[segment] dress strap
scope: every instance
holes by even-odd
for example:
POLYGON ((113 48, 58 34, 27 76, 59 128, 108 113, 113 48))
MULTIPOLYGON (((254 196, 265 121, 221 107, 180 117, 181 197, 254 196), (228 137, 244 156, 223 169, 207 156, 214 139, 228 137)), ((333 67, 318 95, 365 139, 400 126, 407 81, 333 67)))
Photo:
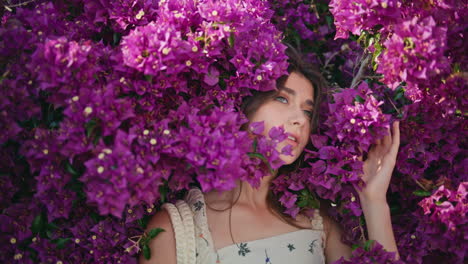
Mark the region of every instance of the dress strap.
POLYGON ((322 248, 325 248, 326 244, 326 233, 324 227, 323 221, 323 217, 320 214, 319 210, 317 209, 315 209, 313 215, 310 219, 312 225, 312 229, 315 230, 320 230, 321 232, 322 244, 322 248))
POLYGON ((192 188, 188 193, 185 200, 192 210, 195 228, 196 238, 195 236, 197 255, 197 264, 212 263, 216 263, 217 254, 214 248, 214 245, 209 228, 208 223, 206 212, 206 205, 203 194, 200 189, 196 188, 192 188))
POLYGON ((166 209, 170 216, 175 235, 176 245, 176 258, 178 264, 196 264, 195 233, 192 212, 186 202, 182 201, 177 201, 175 205, 170 203, 163 204, 162 208, 166 209))

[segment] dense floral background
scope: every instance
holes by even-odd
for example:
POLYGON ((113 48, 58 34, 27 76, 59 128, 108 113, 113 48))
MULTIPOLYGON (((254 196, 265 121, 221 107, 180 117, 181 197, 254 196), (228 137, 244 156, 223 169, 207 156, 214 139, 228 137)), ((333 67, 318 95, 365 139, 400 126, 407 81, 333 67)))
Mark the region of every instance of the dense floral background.
MULTIPOLYGON (((468 3, 455 0, 356 0, 276 1, 254 0, 58 0, 54 1, 4 1, 0 15, 0 153, 0 263, 135 263, 140 250, 148 254, 147 242, 158 232, 144 233, 146 223, 163 202, 180 198, 190 186, 199 186, 204 190, 229 190, 239 178, 255 186, 263 174, 258 168, 267 161, 273 169, 282 165, 274 144, 284 138, 281 129, 270 131, 271 141, 260 137, 255 141, 239 128, 247 121, 239 109, 243 97, 255 90, 262 91, 273 89, 275 80, 286 73, 285 42, 300 49, 307 60, 319 66, 330 85, 321 109, 321 125, 311 138, 313 147, 307 151, 303 170, 276 178, 273 186, 287 212, 292 215, 316 206, 319 198, 332 202, 330 214, 346 228, 345 240, 356 248, 352 260, 337 263, 392 263, 391 256, 378 246, 371 247, 364 240, 364 219, 353 186, 360 186, 361 163, 357 158, 368 150, 373 141, 384 136, 392 121, 401 120, 402 143, 388 196, 399 250, 403 261, 409 263, 466 263, 468 247, 467 154, 467 31, 468 3)), ((251 130, 258 133, 263 127, 255 123, 251 130)))

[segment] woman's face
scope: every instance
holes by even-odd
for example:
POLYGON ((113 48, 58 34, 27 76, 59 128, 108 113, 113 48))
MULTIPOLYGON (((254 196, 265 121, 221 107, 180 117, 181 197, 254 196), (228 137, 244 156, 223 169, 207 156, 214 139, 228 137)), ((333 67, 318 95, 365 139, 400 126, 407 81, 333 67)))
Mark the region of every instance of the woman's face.
POLYGON ((269 130, 273 127, 278 127, 282 126, 287 134, 289 135, 287 139, 281 142, 277 146, 277 150, 279 151, 288 144, 292 146, 292 156, 280 154, 280 158, 287 164, 291 164, 299 157, 308 142, 311 130, 311 120, 313 108, 313 102, 314 92, 312 84, 304 77, 300 74, 292 72, 287 79, 283 87, 279 87, 279 94, 272 98, 264 102, 250 118, 250 122, 255 122, 264 121, 265 129, 263 133, 267 137, 269 130))

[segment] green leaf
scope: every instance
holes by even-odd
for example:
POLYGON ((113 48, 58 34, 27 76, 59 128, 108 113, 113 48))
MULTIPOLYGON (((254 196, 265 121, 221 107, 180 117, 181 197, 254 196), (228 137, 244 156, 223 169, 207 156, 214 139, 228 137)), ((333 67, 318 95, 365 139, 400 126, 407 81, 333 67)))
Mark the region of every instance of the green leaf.
POLYGON ((226 86, 226 82, 224 78, 219 78, 219 82, 218 83, 220 87, 222 90, 226 90, 227 84, 226 86))
POLYGON ((250 153, 247 153, 250 158, 259 158, 263 163, 267 165, 270 171, 270 173, 275 173, 275 172, 268 161, 262 154, 258 153, 248 152, 250 153))
POLYGON ((306 207, 308 203, 307 204, 307 200, 300 200, 297 204, 297 206, 303 208, 301 207, 306 207))
POLYGON ((374 245, 374 240, 368 240, 364 243, 363 247, 365 251, 370 251, 372 247, 373 243, 374 245))
POLYGON ((94 145, 96 145, 101 137, 102 131, 100 124, 101 120, 96 118, 93 118, 85 124, 86 133, 86 137, 92 141, 94 145))
POLYGON ((256 152, 257 152, 258 142, 257 138, 255 138, 253 142, 253 151, 256 152))
POLYGON ((362 45, 362 42, 364 42, 364 46, 366 44, 368 35, 367 31, 362 31, 362 32, 358 39, 357 38, 357 43, 360 45, 362 45))
POLYGON ((394 96, 394 101, 396 101, 400 99, 404 96, 404 93, 400 92, 398 93, 394 96))
POLYGON ((122 36, 120 33, 114 32, 113 35, 113 46, 117 46, 119 43, 121 39, 121 35, 122 36))
POLYGON ((356 96, 354 99, 356 101, 360 103, 364 103, 365 101, 361 96, 357 95, 356 96))
POLYGON ((73 167, 68 160, 67 160, 65 164, 66 171, 72 175, 75 176, 79 176, 79 172, 76 171, 73 167))
POLYGON ((152 75, 144 75, 146 81, 149 81, 147 82, 152 83, 153 77, 152 75))
POLYGON ((155 229, 151 229, 148 233, 149 238, 151 239, 155 238, 158 234, 165 231, 164 229, 160 228, 153 228, 155 229))
POLYGON ((204 41, 205 39, 205 37, 203 36, 198 36, 200 37, 196 37, 195 40, 196 41, 204 41))
POLYGON ((31 226, 31 230, 33 234, 38 234, 44 227, 44 216, 41 214, 39 214, 39 215, 35 217, 33 221, 31 226))
POLYGON ((95 212, 90 212, 90 214, 89 215, 94 222, 97 223, 102 220, 104 219, 104 217, 95 212))
POLYGON ((359 222, 360 226, 365 226, 365 224, 366 224, 364 215, 361 215, 359 218, 359 222))
POLYGON ((77 194, 77 200, 74 200, 74 202, 78 203, 80 200, 85 199, 86 199, 86 195, 84 191, 83 192, 84 184, 84 183, 75 178, 75 179, 70 180, 64 187, 73 191, 77 194))
POLYGON ((234 32, 231 32, 229 36, 229 45, 231 48, 234 47, 235 43, 235 37, 234 32))
POLYGON ((299 200, 297 204, 298 207, 314 208, 318 209, 320 208, 320 204, 318 200, 313 193, 306 189, 302 189, 300 192, 298 199, 299 200))
POLYGON ((93 119, 89 121, 85 124, 86 133, 86 137, 89 138, 92 134, 93 133, 95 128, 96 128, 97 123, 96 120, 93 119))
POLYGON ((142 249, 143 253, 145 259, 148 260, 151 258, 151 252, 149 246, 146 244, 144 244, 142 249))
POLYGON ((377 68, 378 64, 376 63, 376 59, 380 56, 383 50, 383 48, 380 44, 379 42, 376 42, 374 46, 375 50, 375 51, 372 55, 372 65, 374 72, 377 68))
POLYGON ((28 129, 32 129, 38 127, 38 126, 40 122, 38 119, 33 117, 33 118, 23 121, 19 121, 17 122, 20 127, 28 129))
POLYGON ((428 191, 422 190, 417 190, 413 192, 414 195, 422 197, 426 197, 431 195, 432 193, 428 191))
POLYGON ((55 242, 57 248, 60 249, 64 249, 66 244, 72 239, 69 238, 60 238, 54 241, 54 244, 55 242))
POLYGON ((55 229, 56 230, 60 228, 55 224, 52 222, 51 223, 47 223, 46 226, 47 229, 49 230, 53 230, 55 229))
POLYGON ((376 40, 372 37, 371 37, 367 39, 367 43, 366 47, 368 47, 372 45, 373 43, 374 45, 374 40, 376 40))
POLYGON ((9 70, 8 70, 1 75, 0 76, 0 85, 2 83, 5 78, 7 78, 8 74, 9 74, 9 70))
POLYGON ((310 206, 311 208, 320 209, 320 203, 314 196, 313 199, 310 200, 310 206))
POLYGON ((147 225, 148 222, 151 217, 150 215, 144 215, 142 218, 137 220, 137 222, 141 229, 146 229, 147 225))
POLYGON ((168 197, 166 197, 169 192, 170 191, 166 181, 166 183, 165 184, 160 186, 159 189, 160 197, 160 201, 161 203, 165 203, 167 198, 168 197))
POLYGON ((327 16, 329 15, 325 16, 325 19, 328 27, 331 28, 332 28, 333 22, 333 17, 331 16, 327 16))
POLYGON ((405 51, 407 49, 413 49, 415 48, 415 44, 412 38, 410 37, 405 37, 404 39, 404 43, 405 47, 404 46, 405 51))
POLYGON ((392 215, 400 213, 401 209, 401 207, 399 205, 393 204, 390 207, 390 211, 392 215))
POLYGON ((248 155, 249 157, 254 158, 258 158, 265 162, 267 162, 266 158, 261 154, 259 153, 255 153, 249 152, 248 155))

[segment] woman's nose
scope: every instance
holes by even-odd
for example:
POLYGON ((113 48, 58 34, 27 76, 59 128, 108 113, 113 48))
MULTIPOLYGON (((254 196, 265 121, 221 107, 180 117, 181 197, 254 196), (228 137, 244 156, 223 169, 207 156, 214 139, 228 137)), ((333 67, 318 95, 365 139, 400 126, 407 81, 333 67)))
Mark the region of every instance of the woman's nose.
POLYGON ((294 111, 294 113, 291 113, 290 120, 291 125, 299 126, 303 126, 305 124, 306 120, 306 118, 303 113, 301 109, 300 111, 294 111))

